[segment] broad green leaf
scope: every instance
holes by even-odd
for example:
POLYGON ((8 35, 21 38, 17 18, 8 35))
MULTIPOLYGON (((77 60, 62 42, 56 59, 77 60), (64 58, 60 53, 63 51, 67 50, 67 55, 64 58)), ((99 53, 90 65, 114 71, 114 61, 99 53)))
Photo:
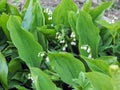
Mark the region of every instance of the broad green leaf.
POLYGON ((45 25, 45 21, 41 6, 40 5, 38 0, 35 1, 37 2, 35 2, 33 7, 32 10, 32 17, 33 15, 32 20, 30 26, 30 31, 36 39, 36 41, 37 39, 39 43, 40 43, 44 50, 48 50, 47 49, 46 39, 42 33, 37 31, 37 27, 41 27, 41 26, 45 25))
POLYGON ((18 50, 19 55, 22 60, 29 66, 37 66, 37 68, 40 64, 42 59, 42 57, 38 57, 38 53, 42 51, 42 49, 41 45, 37 43, 35 39, 33 38, 32 34, 26 31, 20 26, 21 24, 19 18, 15 16, 10 16, 10 17, 7 24, 8 30, 9 30, 12 41, 18 50))
POLYGON ((10 39, 10 37, 9 32, 7 28, 7 22, 9 18, 9 16, 7 14, 3 13, 2 14, 0 18, 0 24, 4 33, 9 41, 10 39))
POLYGON ((86 0, 85 4, 83 6, 83 10, 87 12, 89 12, 91 8, 92 4, 92 0, 86 0))
POLYGON ((79 50, 81 55, 88 56, 91 54, 92 54, 92 57, 95 58, 98 56, 98 48, 100 39, 99 32, 98 28, 93 24, 91 16, 86 12, 84 11, 80 11, 77 21, 76 26, 77 33, 79 37, 79 50))
POLYGON ((5 10, 6 5, 7 1, 8 0, 0 0, 0 13, 5 10))
POLYGON ((41 26, 45 25, 45 20, 44 15, 42 11, 42 8, 40 4, 39 0, 35 0, 32 2, 31 0, 30 2, 25 15, 23 20, 22 25, 23 27, 31 32, 36 40, 39 42, 44 49, 45 50, 47 50, 47 47, 46 40, 43 34, 42 33, 37 31, 37 27, 41 27, 41 26))
POLYGON ((39 27, 45 24, 44 15, 42 11, 42 6, 41 8, 39 0, 30 0, 29 5, 25 14, 22 24, 23 28, 25 28, 27 30, 31 29, 29 30, 34 31, 35 31, 36 27, 36 26, 40 26, 39 27))
POLYGON ((32 19, 31 17, 32 20, 30 26, 30 31, 33 32, 36 30, 36 27, 40 27, 44 25, 45 25, 45 20, 44 15, 42 11, 42 6, 41 8, 40 4, 38 0, 35 1, 37 2, 34 2, 34 5, 32 9, 32 19))
POLYGON ((30 68, 31 73, 33 80, 34 83, 33 83, 35 86, 35 90, 56 90, 56 86, 55 85, 44 72, 37 68, 30 68))
POLYGON ((83 63, 74 57, 73 56, 72 54, 66 53, 62 52, 64 53, 49 53, 48 56, 50 60, 50 63, 53 68, 60 76, 62 80, 66 83, 71 84, 69 85, 74 85, 73 80, 73 79, 78 78, 80 72, 83 71, 84 72, 85 71, 85 67, 84 67, 83 63))
POLYGON ((60 3, 55 9, 53 13, 53 17, 52 15, 53 19, 53 24, 60 24, 69 25, 68 20, 68 12, 73 11, 77 12, 75 11, 77 11, 77 7, 73 1, 74 0, 62 0, 60 3))
POLYGON ((5 89, 7 90, 8 88, 8 83, 7 79, 8 73, 8 68, 5 58, 0 51, 0 81, 4 88, 5 89))
POLYGON ((29 5, 26 12, 22 22, 22 25, 25 30, 29 30, 32 19, 33 15, 32 17, 32 9, 33 5, 32 7, 33 3, 33 0, 30 0, 29 5))
POLYGON ((92 71, 96 71, 101 72, 105 74, 110 75, 109 70, 109 66, 105 61, 101 60, 95 60, 97 59, 93 60, 95 59, 90 59, 84 56, 81 57, 85 60, 89 67, 92 71))
POLYGON ((93 85, 94 89, 92 90, 114 90, 113 87, 112 82, 112 78, 111 78, 108 76, 104 74, 97 72, 89 72, 85 74, 86 76, 90 81, 93 85))
POLYGON ((105 10, 109 9, 112 5, 114 3, 110 2, 103 2, 102 4, 96 7, 90 11, 90 16, 91 14, 92 18, 93 21, 101 17, 101 16, 104 12, 105 10))

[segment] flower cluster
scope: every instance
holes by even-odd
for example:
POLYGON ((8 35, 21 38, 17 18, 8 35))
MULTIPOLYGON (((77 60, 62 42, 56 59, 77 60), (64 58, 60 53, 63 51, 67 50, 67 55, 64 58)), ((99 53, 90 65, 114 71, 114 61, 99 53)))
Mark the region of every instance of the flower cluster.
POLYGON ((71 45, 76 46, 76 37, 74 32, 72 32, 70 36, 72 38, 71 45))
POLYGON ((60 44, 61 44, 63 52, 64 51, 65 51, 67 47, 68 46, 64 36, 65 35, 59 32, 56 33, 56 38, 59 43, 60 44))
POLYGON ((29 72, 28 76, 28 80, 29 78, 32 82, 33 84, 34 82, 34 81, 31 74, 29 72))
POLYGON ((38 55, 38 57, 44 57, 45 56, 45 52, 39 52, 38 55))
POLYGON ((56 35, 56 37, 55 37, 60 45, 62 46, 62 50, 65 51, 66 51, 66 47, 67 49, 69 42, 72 46, 76 46, 76 36, 74 32, 71 33, 70 37, 70 41, 67 41, 65 38, 65 33, 61 32, 63 33, 57 32, 56 35))
POLYGON ((88 54, 88 58, 92 58, 92 56, 91 49, 89 45, 83 45, 82 44, 81 49, 86 51, 88 54))
POLYGON ((46 53, 47 52, 39 52, 38 55, 38 57, 42 57, 47 61, 45 62, 49 62, 49 59, 46 53))

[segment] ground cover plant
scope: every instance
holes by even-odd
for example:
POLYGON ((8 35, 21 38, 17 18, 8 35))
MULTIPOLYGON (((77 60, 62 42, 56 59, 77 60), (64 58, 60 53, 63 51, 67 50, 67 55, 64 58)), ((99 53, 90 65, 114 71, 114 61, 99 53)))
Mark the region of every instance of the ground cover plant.
POLYGON ((120 27, 120 21, 113 20, 109 22, 101 18, 104 14, 105 10, 107 10, 114 5, 114 2, 104 2, 98 6, 93 8, 92 5, 92 0, 86 0, 82 8, 77 7, 73 0, 62 0, 58 6, 56 7, 54 11, 44 10, 41 6, 39 0, 27 0, 20 12, 16 7, 7 3, 7 0, 1 0, 0 3, 0 90, 120 90, 120 70, 119 66, 120 58, 120 31, 119 33, 120 27))

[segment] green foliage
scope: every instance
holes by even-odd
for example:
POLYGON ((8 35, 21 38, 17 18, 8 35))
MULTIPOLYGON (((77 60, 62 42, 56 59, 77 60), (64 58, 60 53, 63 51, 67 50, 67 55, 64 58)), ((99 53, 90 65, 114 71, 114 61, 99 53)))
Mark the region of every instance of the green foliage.
POLYGON ((106 62, 101 59, 102 60, 96 60, 90 59, 86 57, 82 56, 83 59, 85 60, 89 67, 91 71, 96 71, 104 73, 108 75, 110 75, 109 70, 109 66, 106 62))
POLYGON ((67 83, 71 85, 73 85, 73 80, 71 79, 77 78, 80 72, 83 71, 84 73, 85 69, 83 63, 78 60, 79 59, 74 58, 71 54, 67 53, 49 53, 48 55, 50 59, 50 63, 53 68, 59 75, 62 80, 67 83), (67 74, 67 78, 66 76, 67 74))
POLYGON ((56 90, 56 86, 54 84, 44 72, 37 68, 30 68, 32 77, 34 81, 33 81, 35 85, 35 90, 56 90))
POLYGON ((69 25, 68 20, 68 15, 69 11, 75 11, 76 12, 77 11, 77 7, 73 1, 74 0, 62 0, 58 6, 56 8, 53 13, 53 18, 54 16, 53 20, 53 24, 60 24, 69 25))
POLYGON ((90 15, 91 15, 93 20, 95 20, 101 18, 101 17, 104 13, 104 11, 110 8, 113 3, 111 2, 105 2, 95 8, 91 10, 90 11, 90 15))
POLYGON ((27 9, 24 17, 22 23, 23 28, 27 30, 30 28, 30 24, 32 20, 31 17, 32 19, 32 11, 31 13, 32 9, 33 0, 30 0, 30 1, 29 5, 27 9))
POLYGON ((21 28, 23 27, 19 26, 21 25, 19 18, 19 17, 14 16, 10 16, 9 20, 8 21, 7 26, 9 30, 11 38, 14 44, 18 50, 18 52, 20 56, 21 60, 22 58, 24 62, 25 61, 28 66, 39 66, 41 62, 42 58, 43 57, 39 57, 38 55, 41 51, 42 53, 42 49, 41 45, 38 44, 38 42, 36 42, 31 33, 28 32, 21 28), (21 39, 24 38, 26 39, 21 39), (14 25, 15 24, 17 25, 14 25))
POLYGON ((99 29, 93 24, 92 19, 90 15, 84 11, 80 11, 76 24, 76 30, 79 36, 79 46, 80 54, 82 55, 89 56, 91 54, 92 56, 92 57, 96 58, 98 54, 98 49, 100 37, 99 34, 99 29), (87 51, 87 50, 84 49, 84 47, 89 49, 91 50, 91 53, 87 51))
POLYGON ((111 77, 108 76, 98 72, 89 72, 85 74, 86 76, 91 82, 93 86, 93 90, 113 90, 112 80, 111 77), (108 83, 109 83, 109 84, 108 85, 108 83))
POLYGON ((120 21, 114 22, 108 22, 100 18, 104 15, 105 10, 109 9, 113 3, 111 2, 105 2, 98 6, 92 9, 92 0, 87 0, 81 9, 78 8, 72 0, 62 0, 58 6, 52 11, 47 10, 43 9, 41 5, 38 0, 27 0, 23 7, 21 11, 20 11, 14 6, 7 3, 6 0, 1 0, 0 3, 0 90, 45 90, 119 90, 120 88, 120 54, 120 21))
POLYGON ((83 6, 83 10, 87 12, 89 12, 91 8, 92 2, 92 0, 87 0, 83 6))

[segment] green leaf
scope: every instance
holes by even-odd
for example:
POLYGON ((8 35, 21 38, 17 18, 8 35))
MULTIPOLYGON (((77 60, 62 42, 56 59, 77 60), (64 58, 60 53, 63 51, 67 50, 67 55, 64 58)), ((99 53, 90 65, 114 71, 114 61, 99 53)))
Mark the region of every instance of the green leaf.
POLYGON ((36 40, 41 44, 45 51, 46 50, 47 50, 46 40, 43 34, 42 33, 37 31, 37 27, 41 27, 41 26, 45 25, 45 20, 44 15, 42 11, 42 8, 39 2, 39 0, 36 0, 32 2, 31 0, 30 2, 25 15, 22 23, 23 28, 25 28, 25 29, 30 31, 33 35, 36 40))
POLYGON ((68 20, 68 12, 73 11, 77 12, 75 11, 77 11, 77 7, 73 1, 74 0, 62 0, 60 3, 55 9, 53 13, 53 17, 52 15, 53 19, 53 23, 56 24, 60 24, 69 25, 68 20))
POLYGON ((29 5, 26 12, 22 22, 22 25, 25 30, 29 30, 32 19, 33 15, 32 17, 32 9, 33 5, 32 7, 33 1, 34 0, 30 0, 29 5))
POLYGON ((35 32, 36 26, 40 26, 39 27, 45 24, 44 13, 43 15, 42 8, 39 1, 38 0, 32 1, 34 0, 30 0, 29 5, 26 12, 23 20, 22 25, 24 29, 28 30, 31 29, 29 30, 33 32, 34 30, 35 32))
POLYGON ((91 8, 92 4, 92 0, 86 0, 85 4, 83 6, 83 10, 87 12, 89 12, 91 8))
POLYGON ((35 90, 56 90, 56 86, 55 85, 44 72, 37 68, 30 68, 31 73, 33 80, 34 83, 33 83, 35 86, 35 90))
POLYGON ((22 60, 29 66, 37 66, 37 68, 40 64, 42 59, 42 57, 38 57, 38 53, 41 52, 42 52, 42 48, 40 44, 39 45, 37 41, 36 43, 36 41, 33 37, 31 33, 26 31, 20 26, 21 24, 19 18, 15 16, 10 16, 10 17, 7 24, 8 30, 9 30, 12 41, 18 50, 19 55, 22 60))
POLYGON ((71 84, 69 85, 74 85, 73 80, 73 79, 78 78, 80 72, 83 71, 84 73, 85 69, 85 68, 82 62, 75 58, 74 58, 72 54, 67 53, 63 52, 64 53, 50 53, 48 54, 50 61, 50 63, 53 68, 60 76, 62 80, 66 83, 71 84))
POLYGON ((105 74, 110 75, 109 70, 109 66, 105 61, 101 60, 95 60, 97 59, 93 60, 95 59, 90 59, 84 56, 81 57, 85 60, 89 67, 92 71, 96 71, 101 72, 105 74))
MULTIPOLYGON (((36 0, 36 3, 35 1, 32 9, 32 19, 31 17, 32 20, 30 26, 30 31, 33 32, 36 30, 36 27, 40 27, 44 25, 45 25, 45 20, 44 15, 42 11, 42 8, 38 0, 36 0)), ((29 15, 29 14, 28 13, 28 15, 29 15)))
POLYGON ((103 3, 90 11, 90 16, 91 14, 92 18, 93 21, 101 17, 102 14, 103 16, 104 11, 111 7, 113 3, 111 2, 105 2, 103 3))
POLYGON ((90 80, 93 85, 94 89, 92 90, 114 90, 113 87, 112 83, 112 79, 108 76, 104 74, 97 72, 89 72, 85 74, 88 79, 90 80))
POLYGON ((10 39, 10 37, 9 32, 7 28, 7 22, 9 18, 9 16, 7 14, 3 13, 2 14, 0 18, 0 24, 4 33, 9 41, 10 39))
POLYGON ((91 54, 92 54, 92 57, 95 58, 98 56, 98 48, 100 39, 99 32, 98 28, 93 24, 91 16, 86 12, 84 11, 80 11, 79 16, 77 20, 76 27, 77 33, 79 36, 79 50, 81 55, 87 56, 91 54), (88 50, 83 48, 87 48, 90 50, 86 51, 88 50))
POLYGON ((6 90, 8 89, 8 83, 7 79, 8 73, 8 68, 5 58, 0 51, 0 81, 3 86, 6 90))
POLYGON ((32 20, 30 26, 30 31, 36 39, 37 41, 38 39, 38 41, 42 46, 44 49, 44 50, 48 50, 47 49, 46 39, 42 33, 37 31, 37 27, 41 27, 41 26, 45 25, 45 19, 43 14, 42 9, 40 5, 38 0, 35 1, 37 2, 34 2, 34 5, 32 9, 32 17, 33 15, 32 20))

